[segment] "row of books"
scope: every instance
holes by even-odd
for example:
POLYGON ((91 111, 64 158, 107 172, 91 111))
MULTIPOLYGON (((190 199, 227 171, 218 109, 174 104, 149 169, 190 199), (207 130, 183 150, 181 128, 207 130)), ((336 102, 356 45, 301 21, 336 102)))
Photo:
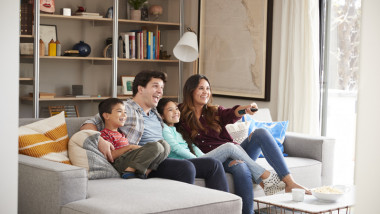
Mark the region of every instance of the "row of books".
POLYGON ((119 48, 118 46, 119 51, 118 56, 119 58, 136 59, 159 59, 160 35, 159 29, 156 34, 146 29, 141 29, 143 30, 139 30, 133 31, 120 33, 119 36, 119 48))

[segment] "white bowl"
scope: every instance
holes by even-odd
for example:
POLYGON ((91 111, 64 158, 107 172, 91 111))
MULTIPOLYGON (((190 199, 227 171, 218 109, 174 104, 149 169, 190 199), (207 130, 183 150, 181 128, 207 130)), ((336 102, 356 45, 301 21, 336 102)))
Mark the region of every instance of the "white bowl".
POLYGON ((315 188, 311 190, 313 196, 314 196, 318 199, 323 201, 334 202, 341 198, 343 195, 349 191, 349 188, 343 185, 336 185, 332 186, 328 186, 315 188), (336 190, 339 192, 334 191, 330 191, 332 190, 336 190))

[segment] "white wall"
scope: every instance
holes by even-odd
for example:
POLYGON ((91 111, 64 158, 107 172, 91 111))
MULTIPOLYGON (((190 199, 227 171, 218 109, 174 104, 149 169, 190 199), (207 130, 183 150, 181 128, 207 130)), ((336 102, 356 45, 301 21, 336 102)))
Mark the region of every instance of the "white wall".
POLYGON ((2 140, 0 142, 1 153, 0 158, 0 167, 1 171, 0 182, 0 213, 17 213, 17 196, 18 174, 18 127, 18 95, 19 53, 19 7, 20 1, 2 1, 0 9, 0 18, 1 22, 0 27, 2 33, 0 34, 1 48, 0 54, 1 74, 0 82, 1 100, 0 110, 1 114, 0 127, 0 136, 2 136, 2 140))
POLYGON ((374 210, 378 210, 380 186, 378 181, 380 176, 380 145, 379 140, 380 102, 378 94, 380 90, 380 60, 380 56, 379 52, 380 48, 380 29, 378 23, 380 19, 380 14, 378 11, 380 7, 380 1, 376 0, 362 0, 362 16, 360 70, 358 97, 357 132, 356 145, 356 156, 355 179, 355 184, 357 185, 355 213, 375 213, 374 210))

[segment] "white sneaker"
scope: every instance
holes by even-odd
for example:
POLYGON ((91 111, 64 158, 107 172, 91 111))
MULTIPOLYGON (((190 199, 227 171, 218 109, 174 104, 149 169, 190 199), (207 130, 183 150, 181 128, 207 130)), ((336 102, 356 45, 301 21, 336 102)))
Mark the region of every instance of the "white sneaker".
POLYGON ((264 188, 264 192, 266 196, 272 195, 284 190, 286 185, 285 184, 283 181, 281 181, 278 175, 274 173, 271 173, 269 177, 263 180, 264 188))

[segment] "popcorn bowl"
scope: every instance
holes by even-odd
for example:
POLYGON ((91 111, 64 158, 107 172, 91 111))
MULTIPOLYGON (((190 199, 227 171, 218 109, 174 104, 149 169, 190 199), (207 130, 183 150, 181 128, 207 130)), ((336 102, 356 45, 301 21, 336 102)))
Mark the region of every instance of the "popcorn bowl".
POLYGON ((313 196, 322 201, 332 202, 336 202, 338 200, 349 191, 349 188, 347 186, 341 185, 334 185, 332 186, 328 186, 318 187, 311 190, 313 196))

